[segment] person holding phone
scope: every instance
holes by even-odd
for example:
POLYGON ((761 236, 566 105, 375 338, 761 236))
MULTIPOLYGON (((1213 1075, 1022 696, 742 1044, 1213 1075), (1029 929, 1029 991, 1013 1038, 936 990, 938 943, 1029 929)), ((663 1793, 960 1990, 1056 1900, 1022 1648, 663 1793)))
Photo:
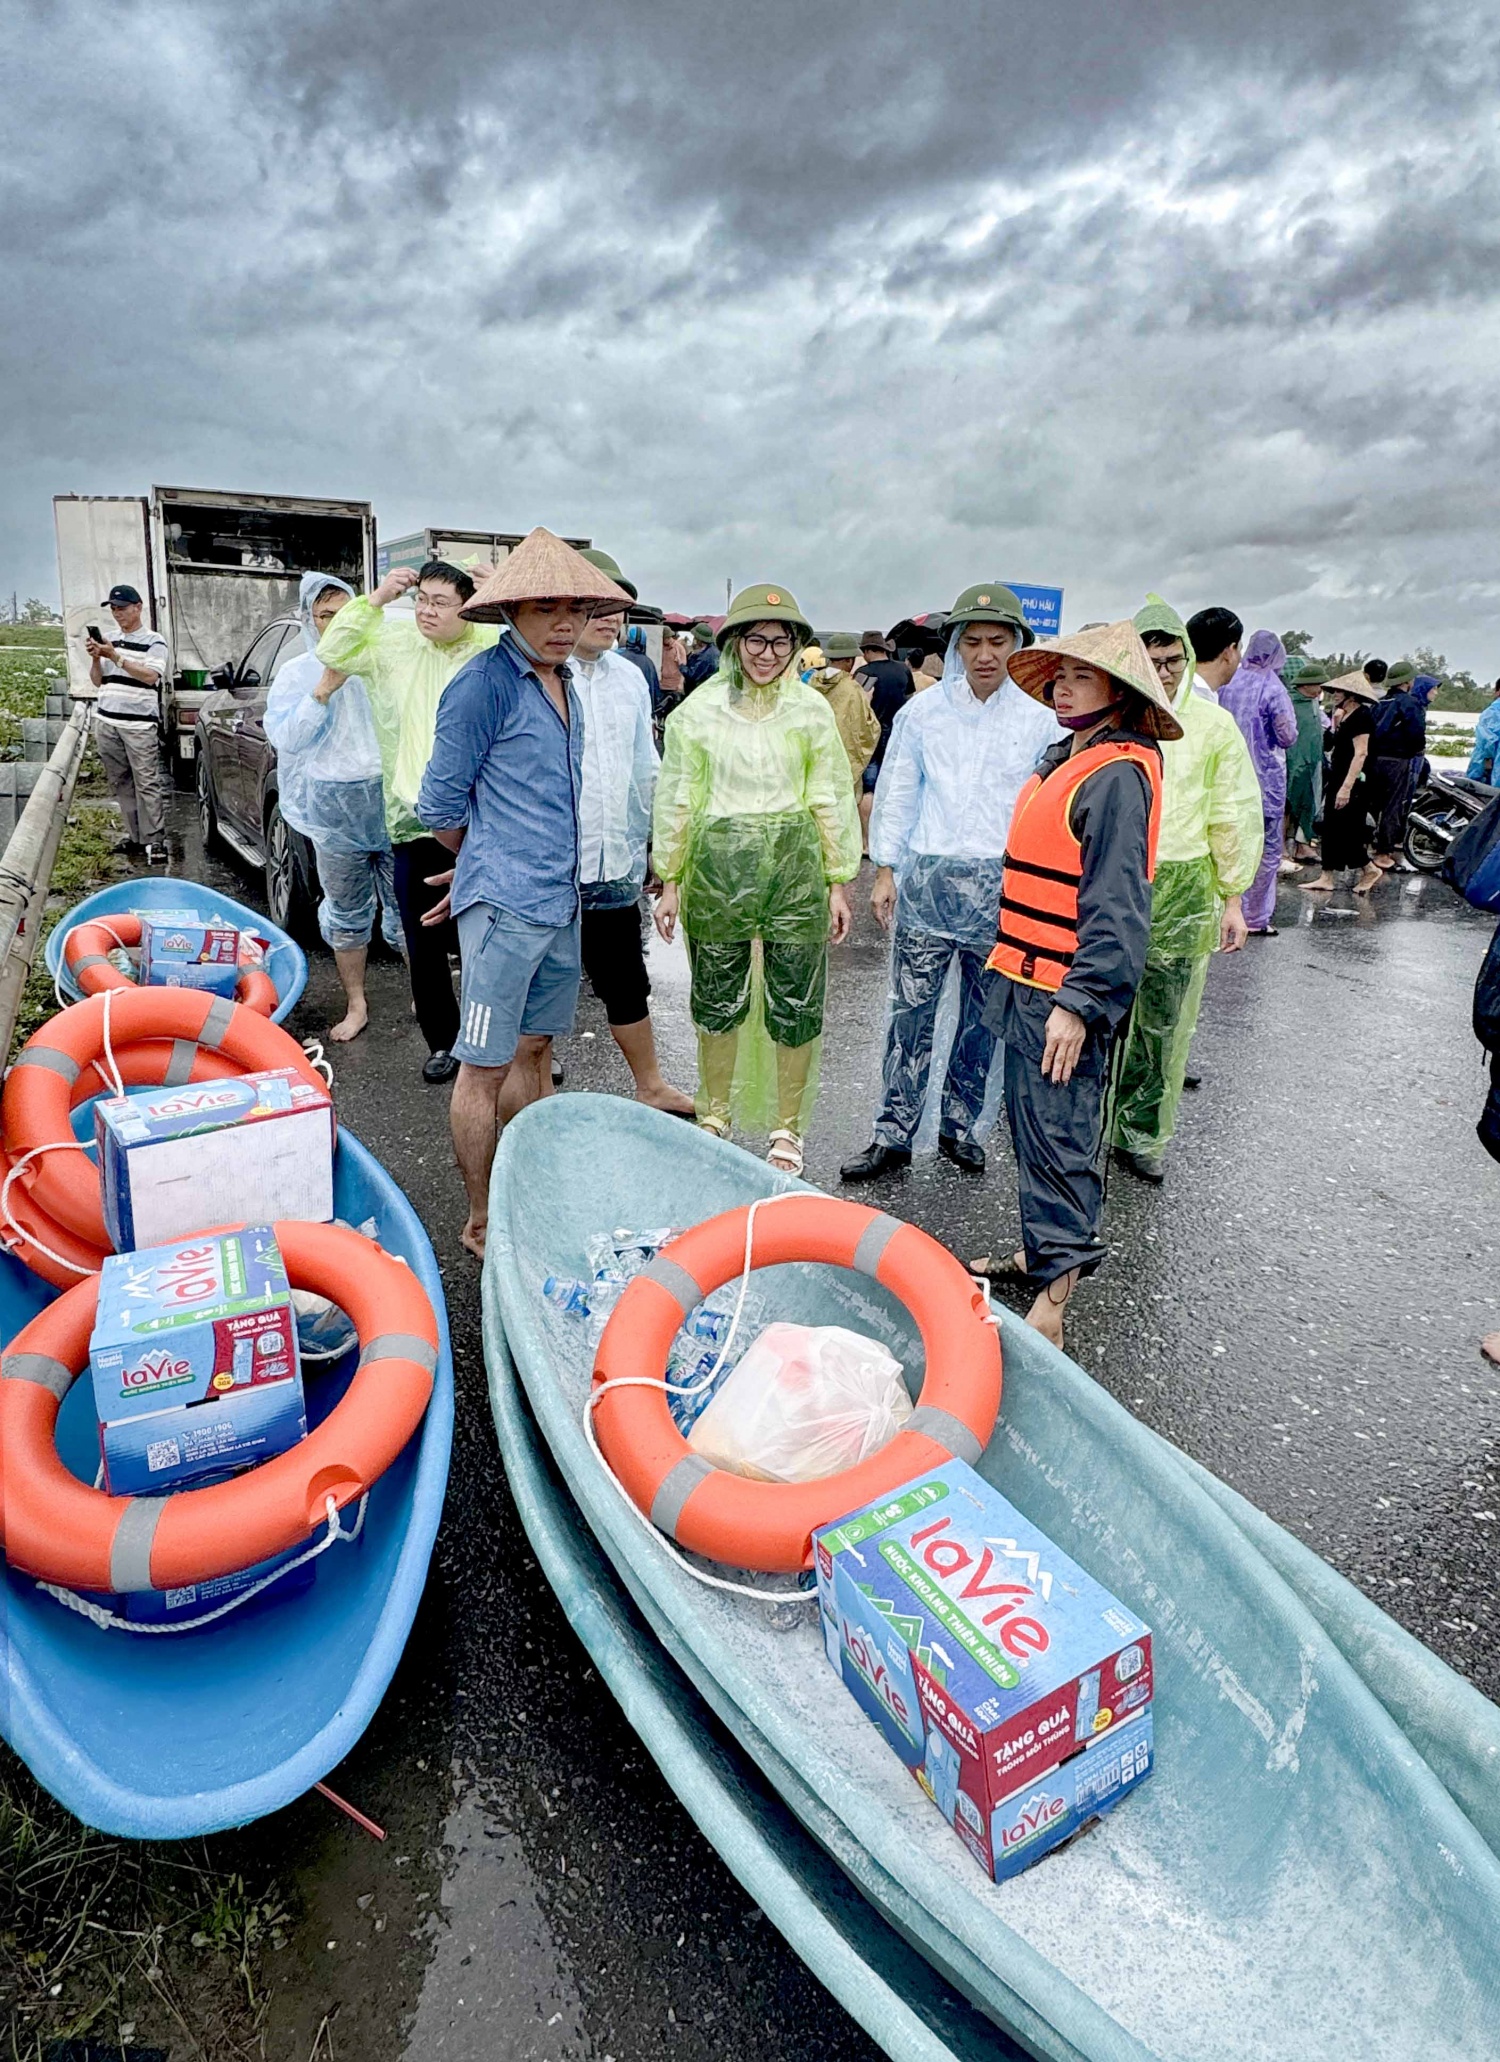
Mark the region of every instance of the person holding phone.
POLYGON ((94 739, 114 800, 121 810, 128 853, 151 864, 166 860, 165 823, 166 791, 160 755, 161 689, 170 661, 165 637, 144 624, 142 596, 133 586, 121 582, 111 588, 104 604, 117 624, 114 637, 104 637, 96 625, 89 625, 84 645, 90 660, 90 679, 98 690, 94 739))

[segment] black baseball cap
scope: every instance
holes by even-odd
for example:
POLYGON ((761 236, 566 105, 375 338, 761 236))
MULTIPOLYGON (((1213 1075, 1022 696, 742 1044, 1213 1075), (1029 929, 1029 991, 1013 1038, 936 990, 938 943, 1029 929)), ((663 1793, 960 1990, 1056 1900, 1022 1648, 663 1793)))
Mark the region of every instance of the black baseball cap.
POLYGON ((110 590, 102 606, 111 607, 119 605, 142 604, 142 596, 134 587, 126 583, 117 583, 110 590))

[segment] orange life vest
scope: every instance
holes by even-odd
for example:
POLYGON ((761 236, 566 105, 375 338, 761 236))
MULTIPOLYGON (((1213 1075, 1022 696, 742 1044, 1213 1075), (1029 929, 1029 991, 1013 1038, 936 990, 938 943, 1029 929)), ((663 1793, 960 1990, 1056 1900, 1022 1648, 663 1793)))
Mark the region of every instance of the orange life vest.
POLYGON ((1146 878, 1154 879, 1162 800, 1161 758, 1157 749, 1136 740, 1116 737, 1102 740, 1069 758, 1047 776, 1033 774, 1019 795, 1011 823, 1003 869, 997 943, 986 966, 1022 983, 1055 993, 1064 983, 1077 951, 1078 891, 1082 880, 1081 845, 1071 823, 1073 801, 1088 778, 1123 757, 1141 767, 1151 787, 1146 878))

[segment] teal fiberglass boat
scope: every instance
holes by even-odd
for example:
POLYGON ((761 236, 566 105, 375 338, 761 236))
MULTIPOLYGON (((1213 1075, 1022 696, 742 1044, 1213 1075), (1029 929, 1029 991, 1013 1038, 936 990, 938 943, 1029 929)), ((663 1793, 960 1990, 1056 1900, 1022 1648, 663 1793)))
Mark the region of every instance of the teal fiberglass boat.
MULTIPOLYGON (((1136 1797, 1023 1875, 996 1887, 972 1861, 827 1668, 810 1611, 788 1630, 757 1605, 706 1590, 678 1569, 625 1506, 586 1446, 579 1421, 590 1368, 584 1328, 544 1303, 543 1277, 584 1271, 585 1239, 616 1224, 691 1223, 782 1186, 761 1162, 620 1100, 563 1096, 526 1111, 507 1132, 497 1161, 485 1286, 492 1396, 509 1456, 518 1455, 512 1361, 558 1474, 645 1624, 768 1788, 886 1924, 1006 2037, 1042 2057, 1351 2058, 1379 2062, 1500 2054, 1500 1873, 1484 1803, 1500 1730, 1488 1705, 1289 1539, 1143 1428, 1080 1371, 1017 1323, 1005 1321, 1006 1398, 982 1472, 1155 1629, 1158 1769, 1136 1797)), ((901 1306, 865 1279, 801 1265, 760 1277, 783 1316, 876 1329, 920 1381, 921 1343, 901 1306)), ((813 1920, 794 1901, 773 1914, 845 2003, 813 1920)), ((923 2023, 864 2020, 894 2055, 944 2035, 923 2023)), ((685 1798, 702 1765, 684 1748, 666 1771, 685 1798)), ((873 1950, 864 1957, 901 2004, 899 1969, 873 1950)), ((820 1908, 816 1870, 801 1879, 807 1904, 820 1908)), ((607 1678, 629 1688, 633 1668, 621 1663, 607 1678)), ((697 1809, 714 1837, 712 1796, 697 1809)), ((965 2056, 966 2021, 947 2052, 965 2056)))

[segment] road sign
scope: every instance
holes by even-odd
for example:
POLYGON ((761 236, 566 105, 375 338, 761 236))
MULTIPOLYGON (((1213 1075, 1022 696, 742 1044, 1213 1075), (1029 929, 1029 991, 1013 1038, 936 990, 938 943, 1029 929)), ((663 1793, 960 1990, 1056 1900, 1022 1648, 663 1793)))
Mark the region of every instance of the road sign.
POLYGON ((1063 589, 1032 585, 1012 581, 1006 583, 1020 601, 1024 618, 1031 629, 1039 636, 1055 637, 1060 634, 1063 589))

